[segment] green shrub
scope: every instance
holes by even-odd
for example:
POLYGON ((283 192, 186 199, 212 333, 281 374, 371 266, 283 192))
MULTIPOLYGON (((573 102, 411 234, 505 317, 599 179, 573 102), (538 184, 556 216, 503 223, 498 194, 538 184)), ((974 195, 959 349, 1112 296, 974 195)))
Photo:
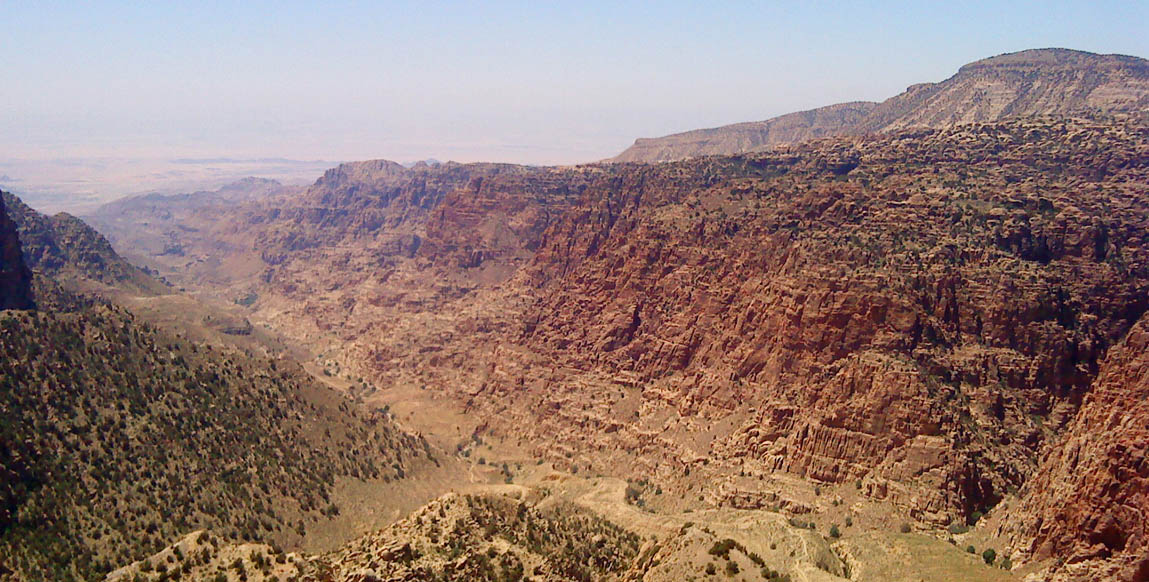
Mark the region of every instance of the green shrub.
POLYGON ((730 551, 738 547, 737 542, 729 538, 720 541, 716 541, 709 550, 709 554, 720 557, 728 560, 730 551))
POLYGON ((726 561, 725 572, 727 576, 732 576, 738 574, 740 570, 739 566, 733 561, 726 561))

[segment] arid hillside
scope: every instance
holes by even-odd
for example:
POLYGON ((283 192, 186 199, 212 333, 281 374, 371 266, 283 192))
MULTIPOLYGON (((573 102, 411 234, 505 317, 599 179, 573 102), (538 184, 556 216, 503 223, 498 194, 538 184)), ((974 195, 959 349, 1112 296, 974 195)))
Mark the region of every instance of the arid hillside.
POLYGON ((329 497, 337 477, 377 480, 401 479, 427 452, 422 442, 394 428, 383 415, 358 411, 340 395, 320 386, 291 364, 252 360, 243 355, 200 348, 140 324, 121 310, 95 303, 67 313, 7 312, 0 321, 0 339, 5 356, 0 373, 0 389, 5 405, 0 411, 0 427, 5 445, 0 452, 0 543, 3 571, 21 580, 87 579, 150 552, 196 527, 210 527, 230 538, 297 543, 317 521, 325 521, 339 511, 329 497))
MULTIPOLYGON (((210 527, 226 539, 297 545, 306 540, 311 528, 323 529, 341 513, 333 495, 339 483, 354 481, 382 484, 399 481, 438 463, 425 441, 399 429, 386 413, 365 410, 307 375, 296 363, 259 358, 238 349, 212 348, 154 328, 122 309, 93 298, 72 294, 38 269, 34 289, 37 309, 0 311, 0 527, 0 580, 99 580, 116 565, 149 555, 177 536, 199 527, 210 527)), ((88 252, 91 230, 71 217, 78 227, 42 233, 40 263, 53 273, 104 274, 117 283, 124 261, 108 248, 88 252), (62 257, 64 264, 44 263, 62 257)), ((20 258, 22 250, 12 241, 13 223, 0 211, 6 246, 20 258)), ((28 269, 16 286, 16 299, 29 293, 28 269)))
POLYGON ((1103 55, 1064 49, 1035 49, 996 56, 962 66, 955 75, 939 83, 920 83, 881 103, 859 102, 838 104, 766 120, 684 132, 663 137, 640 139, 611 161, 622 162, 664 162, 709 155, 732 155, 834 135, 859 135, 917 127, 941 128, 960 123, 985 122, 1027 115, 1066 115, 1116 112, 1143 114, 1149 109, 1149 60, 1123 55, 1103 55))

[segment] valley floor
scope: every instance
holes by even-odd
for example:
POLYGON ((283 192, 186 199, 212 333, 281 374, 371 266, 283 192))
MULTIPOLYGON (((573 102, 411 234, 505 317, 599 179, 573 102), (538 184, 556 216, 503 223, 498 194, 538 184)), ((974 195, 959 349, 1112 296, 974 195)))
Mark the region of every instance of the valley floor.
MULTIPOLYGON (((414 385, 378 392, 367 398, 367 403, 388 408, 403 427, 422 436, 444 451, 457 451, 451 465, 427 477, 387 489, 348 481, 338 485, 333 498, 348 509, 346 517, 328 525, 332 530, 309 538, 305 552, 332 551, 349 532, 364 533, 373 526, 378 529, 404 518, 429 499, 441 495, 505 496, 517 499, 540 499, 538 507, 572 504, 640 536, 646 549, 658 555, 658 560, 633 566, 626 579, 653 581, 722 579, 729 580, 761 580, 763 571, 746 558, 735 577, 724 574, 724 560, 706 551, 718 540, 731 539, 762 559, 769 570, 790 575, 794 581, 818 582, 838 580, 922 582, 960 580, 995 582, 1021 579, 1020 574, 985 564, 979 547, 976 554, 966 551, 967 541, 942 539, 943 532, 902 532, 885 520, 871 518, 896 512, 892 506, 868 500, 852 491, 852 485, 820 492, 830 509, 795 518, 780 511, 714 507, 701 498, 660 500, 650 491, 644 491, 642 506, 636 505, 635 484, 607 475, 572 474, 531 456, 524 447, 504 439, 478 436, 483 426, 452 402, 414 385), (846 526, 845 518, 852 514, 868 525, 846 526), (707 575, 707 565, 714 563, 717 575, 707 575), (818 522, 817 530, 795 526, 818 522), (828 529, 832 520, 838 535, 833 538, 828 529), (404 500, 396 505, 396 494, 404 500)), ((790 482, 796 494, 814 486, 790 475, 778 474, 774 482, 790 482)), ((346 388, 345 383, 310 366, 316 377, 337 388, 346 388)))

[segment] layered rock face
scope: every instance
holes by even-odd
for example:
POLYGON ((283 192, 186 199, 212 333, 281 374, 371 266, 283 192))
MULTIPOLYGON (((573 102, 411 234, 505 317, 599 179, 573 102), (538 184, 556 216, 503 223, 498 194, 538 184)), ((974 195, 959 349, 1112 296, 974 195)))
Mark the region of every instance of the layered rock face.
POLYGON ((31 289, 32 276, 24 261, 23 254, 15 223, 8 216, 2 195, 0 198, 0 309, 29 309, 34 306, 31 289))
POLYGON ((940 83, 923 83, 912 86, 903 93, 879 104, 865 102, 840 104, 767 120, 692 131, 653 139, 642 139, 612 160, 616 162, 663 162, 707 155, 732 155, 823 136, 856 135, 915 127, 939 128, 961 123, 984 122, 1025 115, 1068 115, 1101 112, 1144 113, 1149 107, 1149 60, 1121 55, 1102 55, 1064 49, 1037 49, 1002 55, 965 65, 952 77, 940 83))
POLYGON ((362 164, 346 165, 330 172, 307 192, 296 207, 251 211, 237 230, 249 230, 254 250, 266 266, 253 288, 261 297, 256 310, 278 326, 305 337, 336 336, 348 367, 397 371, 415 369, 424 358, 456 353, 463 360, 470 348, 504 329, 520 310, 514 294, 478 297, 476 290, 492 290, 529 262, 545 231, 575 201, 598 169, 531 168, 488 164, 447 164, 406 169, 388 162, 369 162, 365 165, 384 168, 382 175, 369 170, 362 164), (407 349, 422 350, 414 358, 407 349))
POLYGON ((961 67, 957 74, 943 82, 914 85, 904 93, 882 103, 848 133, 863 133, 894 130, 911 127, 941 127, 952 124, 986 121, 1024 115, 1068 115, 1092 112, 1144 112, 1149 105, 1149 60, 1121 55, 1101 55, 1063 49, 1040 49, 1002 55, 981 60, 961 67))
POLYGON ((1037 121, 979 125, 866 139, 818 142, 765 156, 705 160, 623 171, 611 189, 594 190, 552 230, 528 274, 539 299, 528 311, 525 344, 561 367, 627 379, 644 388, 645 414, 670 409, 682 417, 739 419, 699 455, 766 470, 783 470, 830 482, 862 479, 869 492, 908 505, 924 520, 942 524, 988 508, 1032 473, 1049 436, 1071 420, 1105 353, 1147 308, 1145 207, 1146 149, 1142 127, 1037 121))
MULTIPOLYGON (((438 245, 422 252, 420 256, 440 258, 446 253, 469 252, 466 248, 482 244, 486 250, 514 256, 517 250, 531 251, 532 239, 549 225, 549 218, 562 212, 552 206, 572 200, 580 193, 580 175, 591 174, 592 170, 566 170, 551 168, 532 168, 503 164, 463 164, 417 165, 410 169, 385 160, 344 164, 326 173, 296 203, 284 208, 271 208, 249 219, 250 226, 261 230, 255 244, 268 264, 277 265, 289 257, 294 261, 300 251, 354 242, 413 257, 425 241, 438 245)), ((466 262, 483 263, 482 259, 462 259, 466 262)))
POLYGON ((1032 559, 1065 558, 1065 565, 1053 569, 1054 579, 1092 579, 1149 580, 1149 318, 1143 318, 1119 345, 1110 350, 1080 411, 1061 442, 1045 460, 1033 480, 1026 485, 1022 503, 1008 514, 1009 531, 1023 541, 1018 549, 1032 559))

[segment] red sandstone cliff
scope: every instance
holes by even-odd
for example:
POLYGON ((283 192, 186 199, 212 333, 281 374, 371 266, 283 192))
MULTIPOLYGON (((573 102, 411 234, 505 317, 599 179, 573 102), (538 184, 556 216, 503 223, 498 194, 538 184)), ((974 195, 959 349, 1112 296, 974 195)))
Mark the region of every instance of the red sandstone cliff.
POLYGON ((1008 530, 1023 540, 1018 550, 1034 560, 1060 558, 1065 562, 1051 573, 1056 580, 1101 579, 1149 581, 1149 318, 1143 318, 1120 344, 1110 350, 1077 416, 1022 492, 1022 502, 1007 514, 1008 530))

